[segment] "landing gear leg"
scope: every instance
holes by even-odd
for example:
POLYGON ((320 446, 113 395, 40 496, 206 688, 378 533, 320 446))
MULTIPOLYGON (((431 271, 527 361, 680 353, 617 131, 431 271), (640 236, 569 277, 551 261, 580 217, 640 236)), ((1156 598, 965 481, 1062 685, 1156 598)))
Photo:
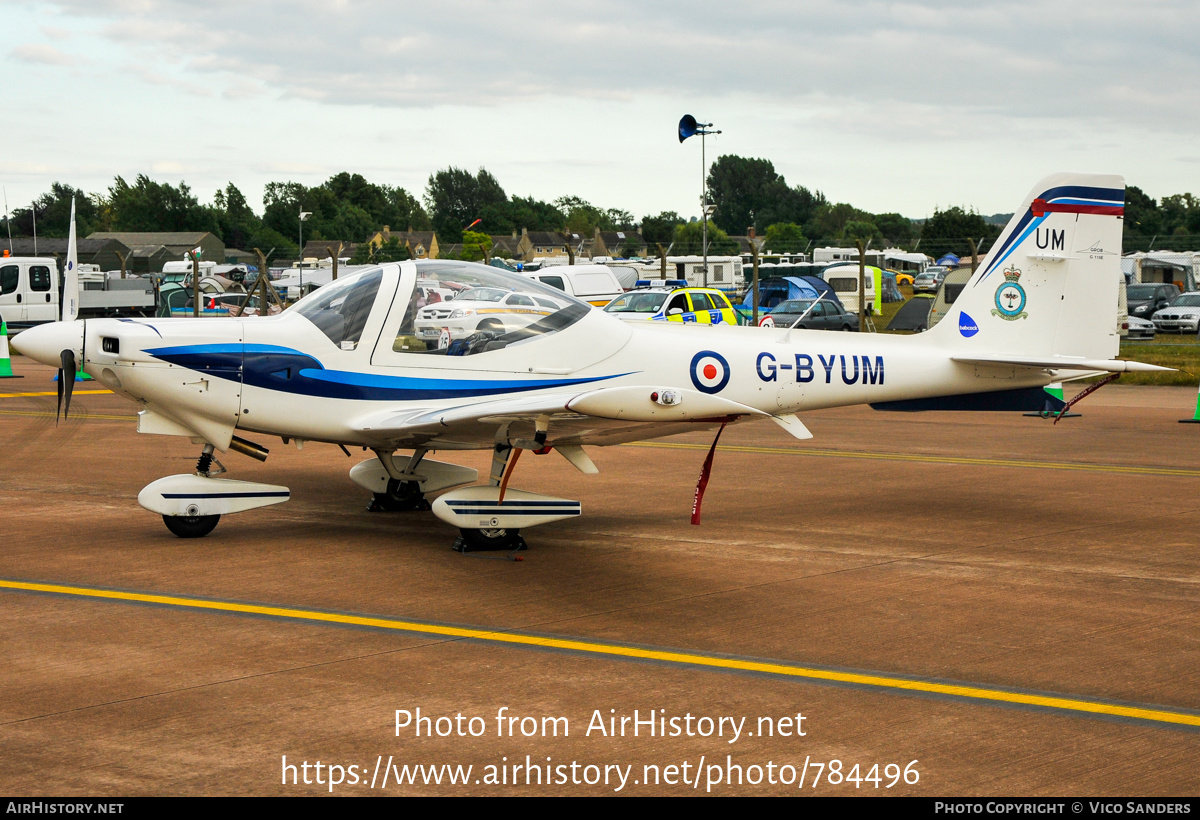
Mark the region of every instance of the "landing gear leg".
POLYGON ((402 472, 395 463, 392 454, 384 451, 376 451, 377 456, 390 477, 385 492, 375 493, 366 510, 373 512, 426 511, 431 510, 431 505, 425 497, 418 481, 404 477, 413 474, 427 452, 425 449, 416 449, 402 472))
MULTIPOLYGON (((462 553, 485 551, 507 551, 511 553, 527 550, 528 546, 517 529, 505 528, 484 528, 478 529, 460 528, 460 534, 451 548, 462 553)), ((499 499, 501 504, 507 484, 521 451, 512 447, 506 443, 496 442, 489 479, 490 485, 501 489, 499 499)))
MULTIPOLYGON (((221 518, 220 514, 200 515, 193 505, 186 515, 162 515, 164 522, 169 531, 180 538, 197 538, 206 536, 215 528, 221 518)), ((214 446, 206 443, 197 462, 196 476, 209 477, 214 460, 214 446)), ((224 472, 224 467, 218 462, 219 472, 224 472)))

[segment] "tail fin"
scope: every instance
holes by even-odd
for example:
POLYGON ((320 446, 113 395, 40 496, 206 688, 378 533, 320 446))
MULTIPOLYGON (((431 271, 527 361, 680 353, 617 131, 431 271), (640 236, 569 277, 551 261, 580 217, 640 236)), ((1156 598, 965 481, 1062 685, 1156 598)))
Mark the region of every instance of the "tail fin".
POLYGON ((1111 359, 1120 351, 1117 324, 1118 295, 1122 277, 1120 266, 1125 188, 1122 176, 1063 173, 1046 177, 1033 188, 959 296, 949 314, 929 333, 940 343, 966 351, 1014 356, 1064 356, 1088 359, 1111 359))

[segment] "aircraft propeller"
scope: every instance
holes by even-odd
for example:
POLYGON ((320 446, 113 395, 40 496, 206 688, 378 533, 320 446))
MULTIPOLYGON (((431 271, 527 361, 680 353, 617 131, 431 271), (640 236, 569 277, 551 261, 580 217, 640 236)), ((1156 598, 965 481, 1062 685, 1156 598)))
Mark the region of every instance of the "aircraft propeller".
POLYGON ((69 417, 69 410, 77 369, 73 349, 63 349, 60 355, 61 366, 58 372, 58 409, 56 413, 56 426, 59 420, 59 412, 63 418, 69 417))

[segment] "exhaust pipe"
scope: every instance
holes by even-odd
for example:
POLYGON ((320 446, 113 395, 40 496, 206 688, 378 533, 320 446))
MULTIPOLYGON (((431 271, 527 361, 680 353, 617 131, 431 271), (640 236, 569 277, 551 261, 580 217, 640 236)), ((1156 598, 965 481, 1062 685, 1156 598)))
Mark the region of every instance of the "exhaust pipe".
POLYGON ((251 457, 261 462, 265 462, 269 453, 268 449, 256 443, 234 436, 230 442, 229 449, 251 457))

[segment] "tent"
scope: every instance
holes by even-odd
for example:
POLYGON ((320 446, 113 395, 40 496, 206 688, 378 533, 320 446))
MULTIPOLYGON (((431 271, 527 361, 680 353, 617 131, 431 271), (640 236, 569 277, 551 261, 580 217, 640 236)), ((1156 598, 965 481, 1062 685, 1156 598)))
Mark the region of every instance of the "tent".
POLYGON ((948 253, 937 260, 936 264, 940 266, 951 267, 955 267, 959 265, 960 261, 960 257, 952 253, 948 253))
MULTIPOLYGON (((828 283, 815 276, 787 276, 760 280, 759 285, 759 310, 772 308, 784 301, 794 299, 814 299, 824 295, 825 301, 834 301, 840 305, 841 301, 828 283)), ((747 293, 741 306, 747 309, 753 309, 753 293, 751 288, 747 293)))
POLYGON ((904 297, 898 288, 894 274, 884 271, 881 281, 880 295, 883 303, 891 303, 904 301, 904 297))
POLYGON ((934 297, 926 294, 918 294, 900 307, 887 326, 888 331, 900 330, 921 331, 928 329, 929 314, 934 302, 934 297))

